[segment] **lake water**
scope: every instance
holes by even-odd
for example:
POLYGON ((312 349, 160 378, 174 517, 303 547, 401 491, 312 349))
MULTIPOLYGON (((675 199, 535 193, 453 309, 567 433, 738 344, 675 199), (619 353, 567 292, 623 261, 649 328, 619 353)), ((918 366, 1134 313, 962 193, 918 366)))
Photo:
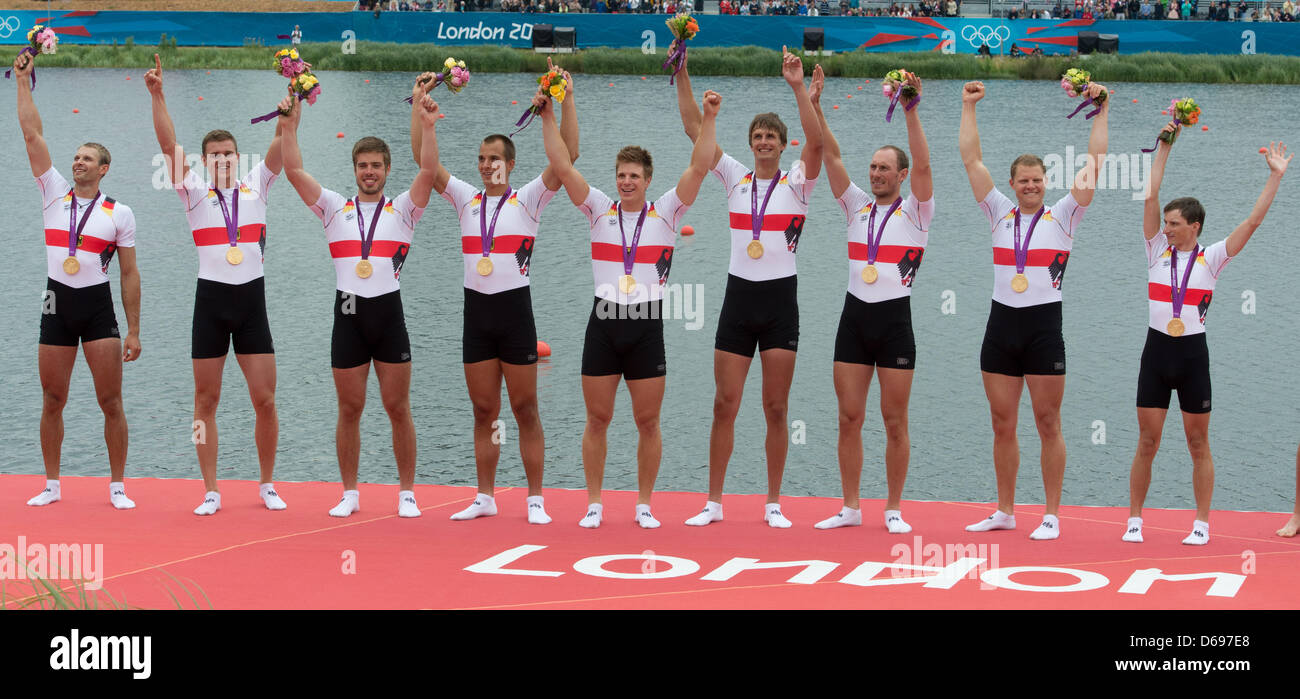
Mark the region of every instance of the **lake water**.
MULTIPOLYGON (((36 97, 54 162, 66 176, 77 144, 94 139, 112 150, 113 164, 103 190, 135 209, 143 288, 142 359, 126 367, 123 392, 132 436, 127 476, 198 477, 191 437, 192 381, 189 347, 197 258, 176 193, 153 185, 159 165, 142 71, 41 69, 36 97)), ((973 198, 957 153, 960 82, 932 81, 920 107, 932 151, 937 209, 912 302, 919 361, 911 401, 912 458, 906 499, 989 501, 995 499, 989 418, 977 361, 993 282, 988 226, 973 198)), ((1300 380, 1300 368, 1277 359, 1300 325, 1288 273, 1300 173, 1291 173, 1249 247, 1222 274, 1208 318, 1215 405, 1210 437, 1217 470, 1215 509, 1290 511, 1294 491, 1295 399, 1282 396, 1300 380)), ((1148 317, 1140 203, 1129 188, 1099 191, 1079 230, 1063 291, 1069 373, 1061 418, 1068 452, 1065 504, 1124 505, 1137 431, 1133 397, 1148 317)), ((335 397, 329 361, 334 278, 320 224, 282 178, 272 187, 265 284, 279 372, 280 480, 336 480, 335 397)), ((1176 146, 1163 197, 1197 196, 1208 208, 1204 241, 1219 241, 1246 215, 1268 174, 1257 147, 1292 133, 1300 86, 1118 84, 1111 122, 1111 152, 1131 155, 1152 144, 1170 97, 1195 96, 1210 131, 1187 131, 1176 146)), ((419 442, 418 482, 474 485, 471 411, 460 361, 462 300, 459 234, 451 207, 434 195, 401 276, 414 356, 413 407, 419 442)), ((658 489, 704 491, 713 393, 712 350, 729 258, 725 201, 718 181, 710 176, 686 220, 698 233, 680 239, 670 282, 700 285, 703 327, 673 319, 664 324, 669 370, 662 417, 664 451, 658 489)), ((593 292, 586 221, 562 192, 545 212, 531 271, 538 334, 554 351, 539 367, 539 407, 547 436, 546 486, 582 489, 580 357, 593 292)), ((789 407, 790 419, 802 421, 803 442, 790 446, 785 493, 838 497, 837 412, 831 377, 833 342, 847 282, 845 224, 822 176, 799 249, 801 346, 789 407)), ((11 184, 0 191, 8 241, 0 362, 5 368, 0 406, 0 473, 41 473, 38 429, 41 400, 36 351, 45 267, 38 197, 14 117, 12 83, 2 107, 9 115, 0 155, 10 165, 11 184)), ((667 76, 578 76, 576 90, 582 128, 579 167, 593 185, 612 192, 613 155, 630 142, 650 148, 656 163, 652 197, 674 184, 690 157, 667 76)), ((325 187, 352 193, 350 146, 363 135, 380 135, 395 149, 388 194, 399 194, 412 180, 406 96, 413 74, 321 73, 324 96, 305 111, 300 134, 306 167, 325 187)), ((991 82, 980 112, 985 159, 1004 192, 1008 164, 1020 152, 1064 156, 1086 150, 1088 123, 1063 118, 1074 106, 1053 82, 991 82)), ((285 85, 269 71, 168 71, 168 100, 181 142, 191 152, 212 127, 232 130, 245 153, 264 153, 275 126, 247 122, 275 105, 285 85)), ((461 95, 435 93, 448 117, 439 126, 442 161, 456 175, 475 183, 477 143, 490 132, 508 132, 534 89, 532 75, 482 75, 461 95)), ((824 104, 852 175, 862 183, 871 152, 882 143, 907 144, 902 119, 885 125, 878 80, 828 79, 824 104)), ((793 96, 781 79, 699 77, 694 86, 724 95, 718 136, 725 150, 747 163, 746 128, 755 112, 777 110, 802 142, 793 96)), ((107 459, 89 372, 79 360, 66 413, 63 471, 70 475, 107 475, 107 459)), ((228 360, 220 415, 220 478, 255 478, 257 471, 251 408, 237 364, 228 360)), ((739 417, 727 492, 765 492, 759 370, 753 367, 739 417)), ((1191 508, 1190 464, 1177 409, 1170 414, 1147 505, 1191 508)), ((388 425, 373 378, 362 433, 362 479, 395 483, 388 425)), ((635 489, 635 429, 622 387, 610 436, 606 488, 635 489)), ((863 495, 884 497, 884 439, 873 385, 866 428, 863 495)), ((1021 411, 1022 464, 1017 500, 1042 503, 1037 437, 1026 392, 1021 411)), ((545 160, 536 124, 518 136, 516 186, 536 175, 545 160)), ((503 408, 507 431, 498 484, 524 485, 512 418, 503 408)), ((119 322, 125 322, 115 264, 112 273, 119 322)))

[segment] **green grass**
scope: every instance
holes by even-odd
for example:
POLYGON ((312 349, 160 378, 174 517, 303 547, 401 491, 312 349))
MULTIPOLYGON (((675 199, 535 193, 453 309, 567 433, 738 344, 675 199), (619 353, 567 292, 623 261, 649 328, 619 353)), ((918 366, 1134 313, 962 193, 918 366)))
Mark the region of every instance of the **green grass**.
MULTIPOLYGON (((138 610, 143 608, 128 604, 124 599, 118 600, 106 590, 87 590, 85 581, 75 581, 69 590, 63 586, 38 575, 31 575, 29 570, 29 576, 21 582, 0 580, 0 609, 101 610, 138 610)), ((191 585, 202 597, 207 609, 213 609, 212 604, 201 587, 191 580, 183 581, 167 572, 163 571, 180 589, 195 609, 205 608, 190 590, 191 585)), ((177 609, 188 609, 165 582, 163 588, 177 609)))
MULTIPOLYGON (((1128 55, 1096 55, 1085 58, 1054 57, 982 59, 972 55, 947 55, 930 52, 896 54, 857 51, 807 59, 806 63, 820 62, 828 76, 879 78, 893 68, 904 67, 929 79, 1057 79, 1068 67, 1085 66, 1101 82, 1155 82, 1300 84, 1300 57, 1261 55, 1194 55, 1155 53, 1128 55)), ((360 42, 354 54, 343 54, 338 43, 303 44, 302 56, 318 70, 417 72, 438 67, 448 54, 465 60, 474 72, 545 72, 546 54, 498 46, 453 47, 360 42)), ((39 57, 41 66, 134 68, 143 70, 153 66, 153 53, 161 53, 166 69, 270 69, 272 48, 255 46, 225 48, 205 47, 177 47, 163 36, 160 45, 135 44, 83 46, 63 45, 56 55, 39 57)), ((690 68, 693 75, 772 76, 780 74, 780 52, 756 47, 715 48, 699 47, 690 49, 690 68)), ((645 55, 638 49, 590 49, 556 59, 574 73, 658 75, 665 54, 645 55)))

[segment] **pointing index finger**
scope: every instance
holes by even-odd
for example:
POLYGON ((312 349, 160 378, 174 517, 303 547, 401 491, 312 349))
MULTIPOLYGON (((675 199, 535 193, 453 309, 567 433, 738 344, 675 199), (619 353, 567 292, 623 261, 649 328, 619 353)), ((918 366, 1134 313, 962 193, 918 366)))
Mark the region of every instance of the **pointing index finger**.
POLYGON ((156 64, 155 69, 160 76, 162 70, 161 67, 161 63, 159 54, 155 53, 155 60, 156 64))

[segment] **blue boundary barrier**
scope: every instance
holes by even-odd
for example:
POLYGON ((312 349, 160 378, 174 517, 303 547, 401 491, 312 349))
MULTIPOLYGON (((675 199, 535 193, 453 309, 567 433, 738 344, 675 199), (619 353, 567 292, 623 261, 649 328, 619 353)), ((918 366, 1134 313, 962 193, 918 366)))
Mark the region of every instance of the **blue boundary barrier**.
MULTIPOLYGON (((59 13, 50 21, 66 44, 122 43, 130 38, 140 44, 155 44, 163 33, 185 46, 282 45, 295 24, 300 26, 306 42, 358 40, 453 45, 502 45, 528 49, 534 24, 543 23, 575 28, 579 48, 610 47, 641 48, 651 40, 661 53, 672 39, 661 15, 384 12, 378 18, 367 12, 320 13, 104 12, 59 13)), ((1163 52, 1227 54, 1254 53, 1300 55, 1300 24, 1149 20, 1010 20, 986 18, 878 18, 700 15, 701 46, 759 46, 778 50, 782 45, 801 46, 804 27, 823 27, 827 50, 976 52, 983 42, 995 53, 1005 53, 1012 44, 1040 48, 1049 55, 1073 51, 1079 30, 1118 35, 1120 53, 1163 52)), ((46 13, 0 9, 0 44, 22 44, 27 30, 46 13)))

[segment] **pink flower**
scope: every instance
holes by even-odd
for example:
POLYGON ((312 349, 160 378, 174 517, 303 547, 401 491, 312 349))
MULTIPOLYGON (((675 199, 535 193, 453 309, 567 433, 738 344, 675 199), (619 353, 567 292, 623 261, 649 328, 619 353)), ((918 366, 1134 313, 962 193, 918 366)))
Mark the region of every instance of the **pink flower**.
POLYGON ((314 105, 317 98, 321 92, 321 87, 318 85, 313 88, 308 94, 307 99, 309 105, 314 105))
POLYGON ((1066 90, 1069 97, 1074 98, 1078 97, 1080 95, 1071 87, 1066 90))
POLYGON ((882 92, 885 97, 891 97, 893 92, 892 84, 887 83, 882 86, 882 92))

